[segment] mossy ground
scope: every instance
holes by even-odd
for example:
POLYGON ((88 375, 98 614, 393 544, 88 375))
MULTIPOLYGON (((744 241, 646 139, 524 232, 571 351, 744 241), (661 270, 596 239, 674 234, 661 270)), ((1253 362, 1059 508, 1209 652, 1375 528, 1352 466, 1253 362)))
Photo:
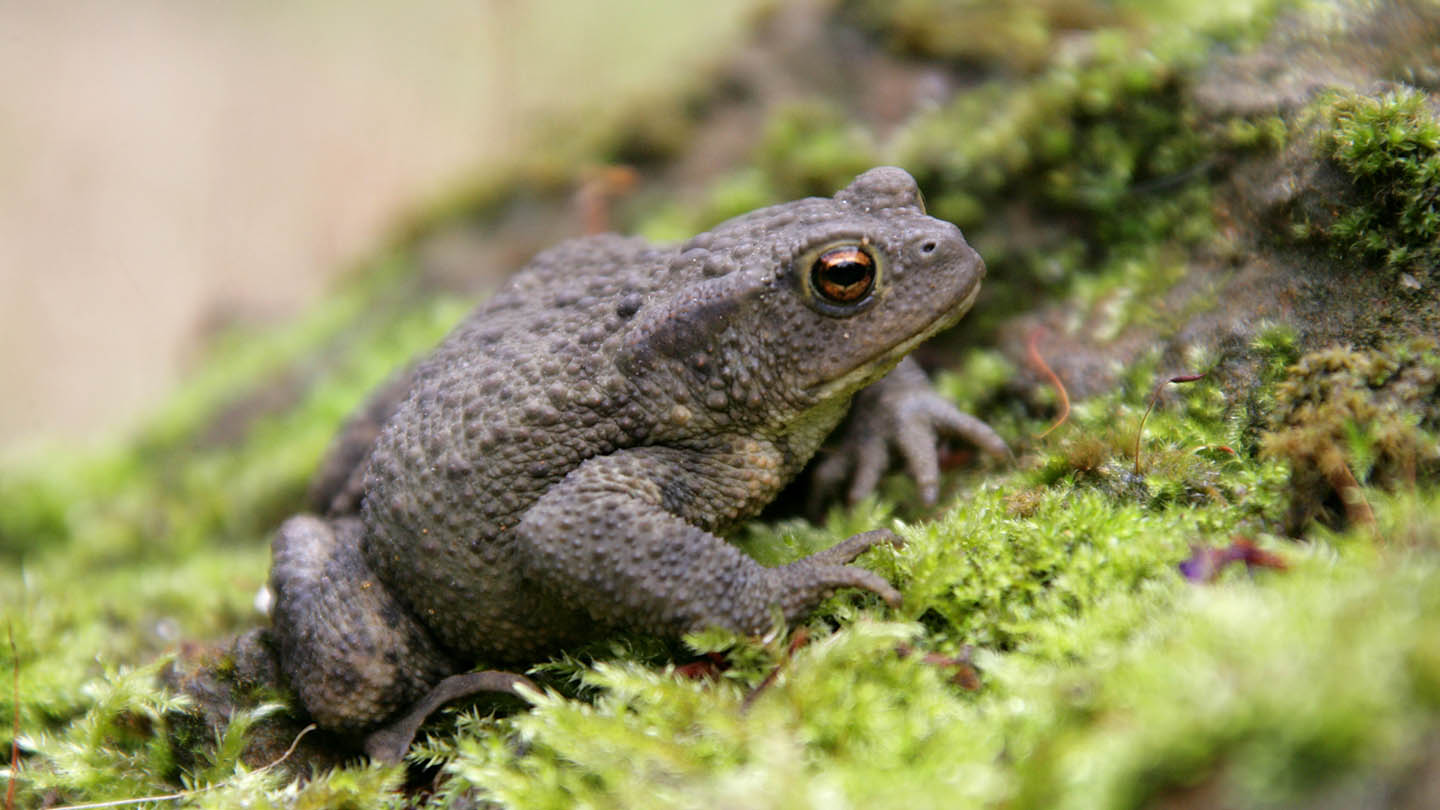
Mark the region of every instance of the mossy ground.
POLYGON ((1376 97, 1348 93, 1334 95, 1323 106, 1331 121, 1323 145, 1324 151, 1352 178, 1365 203, 1348 208, 1327 229, 1326 236, 1343 247, 1369 257, 1382 258, 1387 267, 1427 276, 1440 262, 1440 124, 1424 93, 1408 88, 1397 88, 1376 97))
MULTIPOLYGON (((960 221, 991 263, 992 291, 961 332, 971 348, 940 350, 939 388, 1012 439, 1014 465, 961 464, 947 479, 943 505, 927 513, 898 476, 876 498, 813 522, 793 518, 750 524, 734 540, 765 564, 783 563, 860 530, 890 524, 908 543, 863 559, 903 591, 898 611, 854 592, 835 596, 805 625, 751 640, 704 632, 672 647, 637 638, 608 639, 536 668, 545 691, 528 710, 497 717, 479 707, 448 710, 413 753, 412 771, 353 764, 294 781, 294 772, 245 758, 255 728, 291 710, 284 691, 262 688, 217 731, 194 721, 196 701, 156 685, 168 660, 260 624, 250 604, 268 569, 267 531, 301 503, 307 479, 340 419, 392 370, 441 336, 467 304, 417 284, 416 254, 404 246, 353 277, 329 303, 283 333, 234 336, 146 432, 109 450, 80 455, 63 450, 0 470, 0 593, 11 643, 0 644, 0 672, 19 681, 0 691, 0 719, 20 713, 19 807, 120 798, 208 786, 180 803, 211 807, 472 806, 480 798, 512 807, 1057 807, 1391 805, 1423 807, 1440 771, 1440 492, 1435 488, 1433 415, 1404 397, 1433 395, 1434 350, 1414 343, 1354 352, 1299 345, 1303 328, 1261 324, 1237 351, 1201 342, 1177 354, 1190 372, 1213 371, 1243 353, 1257 369, 1243 397, 1220 375, 1156 388, 1170 374, 1159 343, 1135 352, 1052 433, 1053 392, 1014 393, 1022 368, 996 342, 1005 322, 1045 302, 1067 302, 1092 335, 1170 335, 1215 297, 1170 309, 1165 296, 1204 257, 1247 251, 1214 215, 1218 169, 1239 156, 1281 150, 1320 120, 1319 152, 1366 194, 1325 227, 1338 255, 1369 257, 1375 272, 1424 276, 1434 199, 1434 117, 1412 92, 1322 97, 1302 124, 1261 115, 1207 121, 1187 98, 1185 84, 1219 49, 1244 49, 1263 38, 1277 3, 1157 4, 980 4, 1014 47, 982 49, 948 23, 919 42, 912 4, 845 4, 838 10, 889 44, 971 69, 1009 53, 997 75, 967 86, 881 137, 836 99, 819 98, 776 111, 746 164, 723 174, 690 208, 643 201, 622 212, 631 229, 669 239, 772 200, 830 191, 873 162, 899 161, 923 180, 932 212, 960 221), (1371 519, 1286 527, 1296 479, 1320 455, 1350 472, 1371 519), (1239 541, 1279 556, 1284 568, 1235 564, 1203 577, 1181 563, 1239 541), (1317 390, 1325 425, 1295 415, 1317 390)), ((487 217, 505 207, 499 191, 467 215, 487 217)))

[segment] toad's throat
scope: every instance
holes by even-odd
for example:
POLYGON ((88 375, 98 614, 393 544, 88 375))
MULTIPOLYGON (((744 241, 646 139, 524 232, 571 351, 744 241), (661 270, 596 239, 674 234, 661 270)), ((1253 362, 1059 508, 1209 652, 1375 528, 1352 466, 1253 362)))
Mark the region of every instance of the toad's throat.
POLYGON ((925 341, 957 323, 970 309, 978 295, 981 285, 976 283, 965 298, 944 316, 937 319, 918 333, 866 359, 841 376, 809 388, 807 393, 815 402, 824 401, 843 391, 857 391, 882 377, 904 357, 925 341))

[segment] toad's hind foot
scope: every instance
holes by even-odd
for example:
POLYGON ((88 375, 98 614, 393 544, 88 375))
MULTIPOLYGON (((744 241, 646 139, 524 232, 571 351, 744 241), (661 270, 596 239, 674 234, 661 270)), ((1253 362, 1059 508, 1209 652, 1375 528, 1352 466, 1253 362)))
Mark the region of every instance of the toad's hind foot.
POLYGON ((387 764, 400 761, 410 746, 416 733, 429 715, 447 702, 485 692, 507 693, 523 698, 517 687, 522 686, 535 691, 540 691, 530 680, 519 674, 500 671, 480 671, 451 676, 441 681, 405 714, 367 736, 364 743, 365 752, 374 760, 387 764))

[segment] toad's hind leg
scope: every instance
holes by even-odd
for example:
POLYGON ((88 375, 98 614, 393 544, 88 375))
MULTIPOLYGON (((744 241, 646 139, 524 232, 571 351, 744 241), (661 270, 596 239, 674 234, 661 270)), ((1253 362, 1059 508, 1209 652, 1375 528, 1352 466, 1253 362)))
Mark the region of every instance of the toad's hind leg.
POLYGON ((363 527, 357 518, 329 520, 301 514, 283 524, 274 540, 271 585, 275 595, 272 623, 279 649, 281 668, 306 708, 321 727, 344 732, 355 732, 373 727, 410 706, 457 667, 372 573, 359 551, 363 527))
POLYGON ((372 573, 359 550, 363 527, 356 517, 327 520, 302 514, 285 522, 274 540, 271 585, 275 595, 272 629, 279 645, 281 668, 312 717, 323 728, 349 733, 365 731, 390 722, 366 736, 365 749, 373 758, 390 763, 401 759, 423 720, 443 703, 479 692, 494 691, 516 694, 516 685, 534 686, 521 675, 490 671, 452 675, 458 667, 372 573))

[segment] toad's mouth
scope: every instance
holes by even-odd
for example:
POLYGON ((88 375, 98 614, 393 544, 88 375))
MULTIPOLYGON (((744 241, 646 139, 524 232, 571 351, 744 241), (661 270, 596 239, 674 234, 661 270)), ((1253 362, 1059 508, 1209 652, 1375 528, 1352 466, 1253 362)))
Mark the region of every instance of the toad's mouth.
POLYGON ((823 401, 842 391, 857 391, 879 379, 914 349, 940 332, 956 324, 969 310, 978 296, 981 285, 977 282, 965 297, 943 317, 937 319, 916 334, 863 360, 849 371, 836 378, 818 384, 808 389, 807 393, 817 401, 823 401))

